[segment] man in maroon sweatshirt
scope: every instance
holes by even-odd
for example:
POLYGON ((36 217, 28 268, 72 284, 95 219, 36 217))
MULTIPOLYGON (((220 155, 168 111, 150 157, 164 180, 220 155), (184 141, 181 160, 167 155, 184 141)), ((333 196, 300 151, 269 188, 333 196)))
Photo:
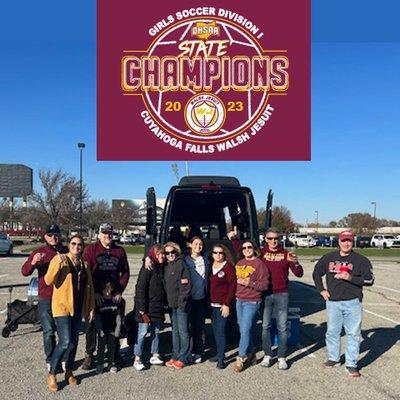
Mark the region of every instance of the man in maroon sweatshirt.
POLYGON ((50 225, 46 230, 44 237, 46 245, 38 248, 31 253, 27 260, 23 265, 21 271, 22 275, 29 276, 37 269, 39 286, 38 295, 38 315, 43 332, 43 343, 47 367, 50 371, 51 356, 55 347, 55 336, 56 328, 51 309, 51 302, 53 286, 46 285, 44 278, 50 262, 55 255, 59 253, 67 253, 69 249, 61 244, 61 233, 60 228, 56 225, 50 225))
POLYGON ((262 335, 263 349, 265 353, 261 366, 270 368, 272 359, 271 338, 271 332, 270 332, 272 316, 274 314, 276 319, 279 342, 278 350, 277 354, 278 358, 278 368, 285 371, 288 367, 285 359, 287 346, 287 331, 288 309, 289 298, 288 294, 289 274, 289 269, 298 277, 303 277, 303 268, 299 263, 296 255, 286 250, 280 245, 278 232, 272 228, 266 232, 266 244, 262 250, 262 256, 264 261, 268 268, 270 275, 270 285, 265 294, 265 299, 263 315, 262 335))
MULTIPOLYGON (((115 285, 113 301, 119 303, 122 299, 122 294, 128 284, 130 273, 129 266, 126 253, 123 247, 117 245, 112 241, 113 231, 113 226, 108 223, 102 223, 99 228, 98 241, 86 247, 83 254, 84 260, 88 263, 92 273, 96 302, 99 306, 103 300, 101 287, 103 282, 112 281, 115 285)), ((86 328, 86 350, 85 359, 82 368, 87 370, 93 368, 92 362, 93 354, 96 348, 96 329, 94 323, 87 323, 86 328)), ((117 356, 117 361, 119 354, 119 342, 116 347, 117 356)))

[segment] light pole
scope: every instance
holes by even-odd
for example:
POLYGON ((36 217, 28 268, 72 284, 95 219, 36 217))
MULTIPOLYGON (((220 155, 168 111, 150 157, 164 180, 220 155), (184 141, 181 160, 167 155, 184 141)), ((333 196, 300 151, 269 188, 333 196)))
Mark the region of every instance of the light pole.
POLYGON ((316 228, 318 234, 319 219, 319 214, 318 210, 315 211, 316 217, 316 228))
POLYGON ((187 161, 185 161, 186 171, 186 176, 189 176, 189 162, 187 161))
POLYGON ((82 218, 83 210, 82 206, 83 198, 83 185, 82 172, 83 150, 85 147, 85 143, 78 143, 78 147, 80 152, 80 193, 79 200, 80 204, 79 205, 79 224, 80 234, 82 234, 82 218))
POLYGON ((373 216, 375 220, 376 218, 376 207, 377 203, 378 202, 374 201, 370 203, 373 205, 374 205, 374 213, 373 216))

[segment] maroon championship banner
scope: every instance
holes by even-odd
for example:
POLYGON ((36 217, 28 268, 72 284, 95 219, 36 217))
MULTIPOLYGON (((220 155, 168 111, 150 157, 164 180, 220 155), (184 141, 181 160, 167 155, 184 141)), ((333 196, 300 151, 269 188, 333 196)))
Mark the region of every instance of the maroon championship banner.
POLYGON ((150 1, 122 0, 114 1, 98 0, 97 113, 97 160, 310 160, 310 0, 294 0, 283 2, 268 0, 224 1, 150 1))

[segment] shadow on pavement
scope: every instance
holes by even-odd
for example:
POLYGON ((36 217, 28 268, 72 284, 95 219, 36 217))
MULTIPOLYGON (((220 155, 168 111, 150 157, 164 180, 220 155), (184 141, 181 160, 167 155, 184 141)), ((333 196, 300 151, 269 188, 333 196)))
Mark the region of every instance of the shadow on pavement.
POLYGON ((390 350, 392 346, 396 344, 400 339, 400 324, 392 328, 376 328, 362 331, 363 340, 360 347, 360 354, 367 352, 359 361, 358 364, 359 368, 364 368, 372 363, 385 353, 390 350))

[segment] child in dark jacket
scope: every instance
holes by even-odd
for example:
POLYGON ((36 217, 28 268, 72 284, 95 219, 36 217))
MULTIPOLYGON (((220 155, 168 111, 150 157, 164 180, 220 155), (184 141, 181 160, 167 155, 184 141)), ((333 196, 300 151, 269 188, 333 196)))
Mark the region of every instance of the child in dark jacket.
POLYGON ((150 364, 155 365, 162 365, 163 362, 159 354, 159 332, 163 326, 166 301, 166 296, 164 288, 164 278, 165 254, 162 245, 153 245, 148 254, 152 262, 152 269, 146 269, 144 265, 140 270, 136 286, 135 295, 135 318, 138 323, 138 332, 134 350, 135 358, 133 366, 138 372, 145 368, 141 358, 143 350, 145 337, 150 327, 151 341, 151 353, 150 364))
POLYGON ((97 373, 103 373, 104 369, 104 359, 105 349, 107 346, 107 351, 108 367, 112 373, 116 373, 117 369, 115 362, 116 344, 121 332, 123 309, 123 303, 122 301, 118 303, 113 302, 114 291, 115 287, 114 283, 110 281, 111 282, 104 282, 101 284, 103 300, 97 311, 96 318, 96 326, 98 334, 98 348, 97 352, 98 356, 98 364, 96 369, 97 373))

